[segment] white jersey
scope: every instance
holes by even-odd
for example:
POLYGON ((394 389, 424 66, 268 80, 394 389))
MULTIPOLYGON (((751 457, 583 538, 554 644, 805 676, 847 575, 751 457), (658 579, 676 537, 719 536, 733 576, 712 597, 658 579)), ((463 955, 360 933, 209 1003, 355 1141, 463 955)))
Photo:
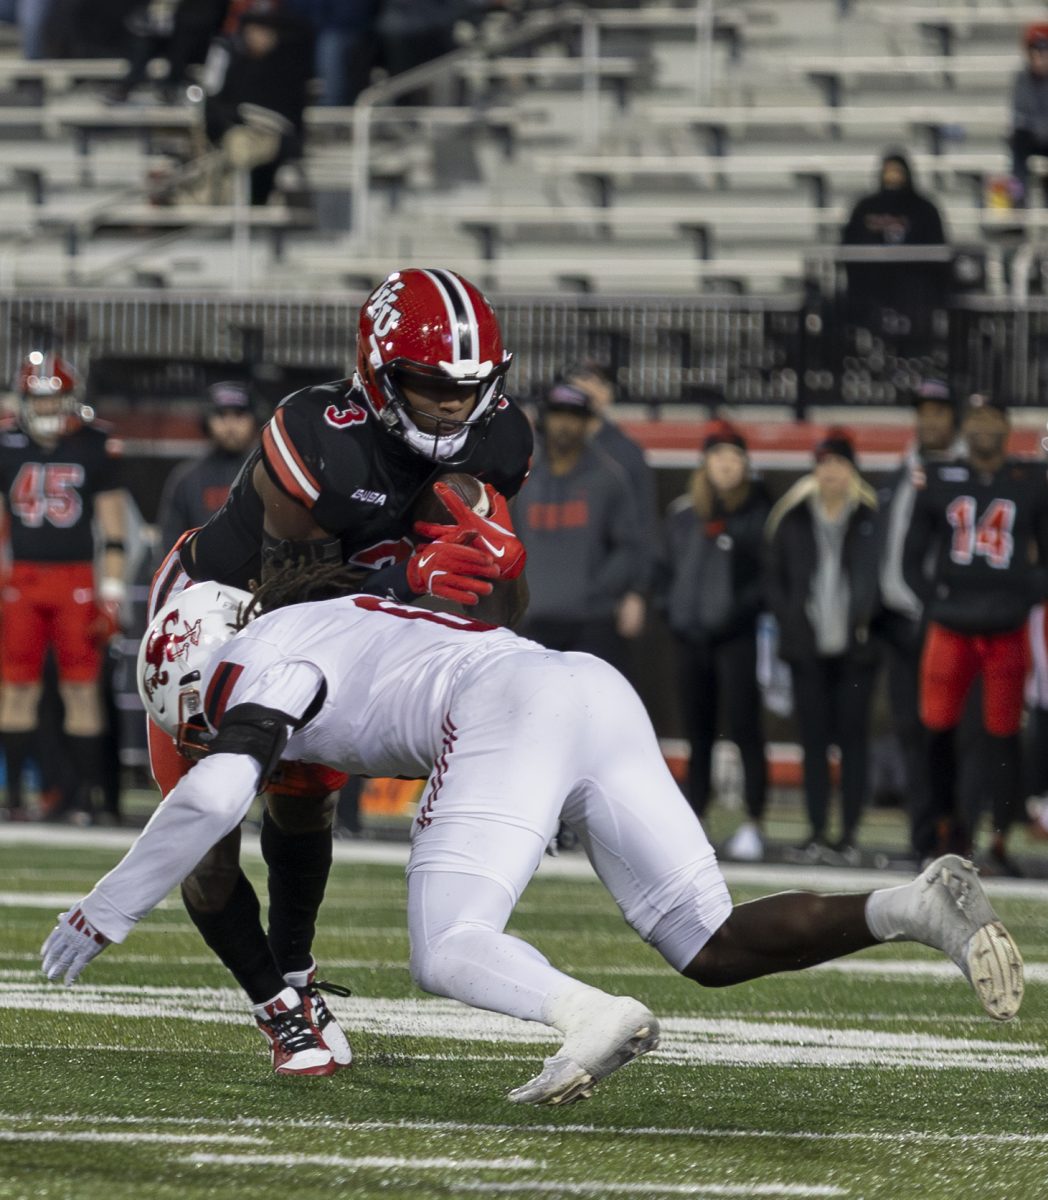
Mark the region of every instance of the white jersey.
MULTIPOLYGON (((491 880, 498 894, 515 904, 562 819, 575 829, 587 854, 631 925, 682 970, 731 910, 711 844, 670 776, 641 700, 618 671, 591 655, 555 652, 495 627, 370 596, 355 596, 291 606, 257 619, 219 648, 203 671, 205 715, 215 729, 234 706, 254 703, 285 714, 290 735, 282 758, 312 761, 356 774, 428 777, 412 828, 409 882, 435 872, 491 880)), ((196 865, 205 851, 244 819, 259 785, 262 767, 246 753, 215 752, 196 764, 166 797, 134 848, 80 905, 92 927, 117 942, 196 865)), ((417 917, 421 884, 408 882, 417 917)))
POLYGON ((426 778, 440 752, 455 683, 478 655, 483 655, 487 670, 502 656, 550 652, 503 629, 451 614, 436 613, 371 596, 352 596, 323 602, 290 606, 258 618, 216 653, 204 674, 205 713, 214 728, 226 710, 241 703, 258 703, 296 718, 311 717, 289 740, 282 756, 284 760, 322 763, 353 775, 426 778))

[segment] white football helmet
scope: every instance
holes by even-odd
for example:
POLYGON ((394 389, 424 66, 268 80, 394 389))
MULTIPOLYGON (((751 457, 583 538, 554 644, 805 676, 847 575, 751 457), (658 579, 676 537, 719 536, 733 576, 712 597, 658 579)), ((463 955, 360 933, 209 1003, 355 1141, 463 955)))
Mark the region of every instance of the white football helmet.
POLYGON ((213 582, 202 582, 189 587, 174 597, 155 617, 140 643, 136 676, 140 697, 150 718, 183 748, 191 748, 186 739, 187 726, 203 728, 205 669, 215 650, 230 640, 237 631, 239 613, 251 599, 250 592, 213 582))

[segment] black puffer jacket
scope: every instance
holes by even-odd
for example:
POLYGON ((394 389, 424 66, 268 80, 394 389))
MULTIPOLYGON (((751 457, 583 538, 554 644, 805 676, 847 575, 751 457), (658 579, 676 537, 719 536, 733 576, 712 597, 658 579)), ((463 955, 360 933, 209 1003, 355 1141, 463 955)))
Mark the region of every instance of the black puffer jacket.
POLYGON ((691 495, 680 496, 670 507, 665 524, 667 553, 657 577, 670 629, 682 639, 693 642, 723 640, 754 629, 764 603, 764 528, 771 505, 764 483, 752 481, 746 498, 734 511, 726 512, 715 502, 710 517, 704 520, 697 512, 691 495))
MULTIPOLYGON (((812 582, 817 569, 817 550, 813 515, 807 501, 809 495, 795 488, 776 505, 769 522, 768 562, 766 588, 769 606, 779 625, 779 655, 789 663, 815 657, 818 653, 815 633, 807 611, 812 582)), ((870 627, 879 607, 879 575, 876 500, 866 485, 850 518, 844 540, 843 560, 850 591, 849 618, 850 642, 848 652, 863 661, 873 661, 876 653, 870 634, 870 627)))

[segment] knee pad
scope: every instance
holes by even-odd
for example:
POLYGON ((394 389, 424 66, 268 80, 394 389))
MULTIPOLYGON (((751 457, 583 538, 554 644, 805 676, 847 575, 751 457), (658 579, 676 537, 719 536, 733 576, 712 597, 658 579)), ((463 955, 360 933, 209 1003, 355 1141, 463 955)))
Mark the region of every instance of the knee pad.
POLYGON ((337 795, 330 793, 320 796, 287 795, 279 793, 268 793, 266 797, 266 807, 269 817, 281 832, 289 834, 300 834, 321 832, 332 828, 337 804, 337 795))

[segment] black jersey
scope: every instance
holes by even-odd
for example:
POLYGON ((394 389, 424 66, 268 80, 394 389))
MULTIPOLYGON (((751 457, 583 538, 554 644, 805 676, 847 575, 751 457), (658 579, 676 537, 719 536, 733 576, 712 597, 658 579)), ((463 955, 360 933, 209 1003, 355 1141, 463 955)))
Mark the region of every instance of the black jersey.
POLYGON ((244 454, 230 454, 216 448, 201 459, 188 462, 176 467, 167 480, 161 500, 158 520, 165 548, 171 547, 186 530, 201 527, 220 509, 228 497, 231 487, 245 460, 244 454))
POLYGON ((82 425, 60 437, 52 448, 46 448, 29 436, 12 417, 0 424, 0 488, 9 517, 11 551, 14 561, 59 562, 85 562, 94 559, 93 517, 95 495, 120 487, 119 471, 120 443, 97 424, 82 425))
POLYGON ((917 471, 915 504, 904 550, 904 572, 907 583, 925 603, 925 616, 958 632, 979 633, 1001 632, 1021 627, 1033 605, 1044 598, 1044 569, 1048 563, 1048 477, 1044 463, 1008 459, 995 474, 979 473, 969 462, 930 464, 917 471))
MULTIPOLYGON (((212 579, 241 588, 260 576, 264 506, 252 483, 253 470, 260 460, 276 486, 309 510, 317 524, 341 540, 343 561, 353 566, 377 571, 410 557, 413 507, 420 492, 448 468, 415 452, 380 425, 360 392, 343 380, 304 389, 284 399, 263 431, 260 445, 235 480, 225 505, 193 539, 193 561, 184 564, 195 580, 212 579)), ((503 399, 487 427, 470 435, 475 441, 464 462, 458 459, 456 469, 470 472, 509 498, 516 494, 527 475, 534 437, 526 418, 514 402, 503 399)))

